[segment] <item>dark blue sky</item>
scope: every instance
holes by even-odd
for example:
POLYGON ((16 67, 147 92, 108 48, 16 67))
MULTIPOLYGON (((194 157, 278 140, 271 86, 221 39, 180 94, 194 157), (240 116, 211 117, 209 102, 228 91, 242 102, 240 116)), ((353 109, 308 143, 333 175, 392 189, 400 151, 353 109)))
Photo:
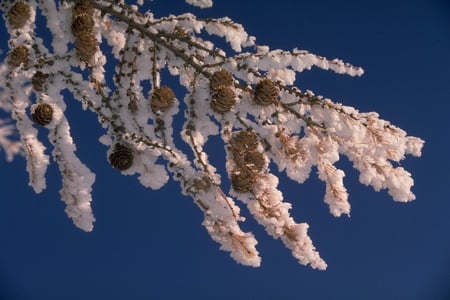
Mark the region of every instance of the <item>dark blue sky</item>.
MULTIPOLYGON (((180 195, 178 185, 172 182, 158 191, 145 190, 134 177, 124 177, 110 167, 106 160, 106 148, 97 142, 103 132, 92 113, 82 112, 78 102, 68 101, 68 116, 80 158, 97 174, 93 195, 93 209, 97 220, 93 232, 85 233, 76 228, 64 213, 65 204, 59 200, 60 182, 57 167, 53 163, 48 172, 48 189, 37 196, 28 185, 24 160, 19 157, 8 165, 0 152, 0 186, 2 190, 0 216, 0 300, 151 299, 374 299, 443 300, 450 299, 450 147, 449 139, 450 65, 450 5, 442 1, 423 0, 401 1, 299 1, 217 1, 212 9, 200 10, 186 6, 180 1, 157 0, 150 2, 157 16, 188 11, 214 17, 227 16, 244 25, 250 34, 256 36, 258 43, 288 50, 296 47, 330 58, 339 58, 365 68, 365 74, 358 79, 316 69, 298 75, 298 86, 365 111, 377 111, 385 119, 426 141, 421 158, 408 157, 401 163, 414 176, 416 200, 407 204, 395 203, 385 191, 378 193, 358 183, 358 175, 344 159, 339 164, 346 172, 345 182, 352 206, 351 218, 331 216, 323 199, 325 186, 313 176, 303 185, 297 185, 282 176, 280 185, 287 200, 293 203, 292 213, 297 221, 310 223, 309 234, 329 267, 325 272, 298 265, 281 242, 270 238, 249 216, 242 228, 255 233, 263 260, 261 267, 256 269, 238 265, 213 242, 200 224, 203 216, 190 199, 180 195)), ((218 160, 224 151, 211 144, 218 160)), ((1 48, 5 49, 4 29, 1 24, 1 48)))

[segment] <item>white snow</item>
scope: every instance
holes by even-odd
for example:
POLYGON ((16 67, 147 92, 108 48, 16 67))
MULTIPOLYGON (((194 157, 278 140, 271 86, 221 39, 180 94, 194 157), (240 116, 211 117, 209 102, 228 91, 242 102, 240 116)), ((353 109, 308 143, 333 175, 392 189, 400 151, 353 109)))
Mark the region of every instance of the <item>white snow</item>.
POLYGON ((187 3, 192 5, 195 6, 202 8, 207 8, 212 7, 213 3, 212 0, 186 0, 187 3))

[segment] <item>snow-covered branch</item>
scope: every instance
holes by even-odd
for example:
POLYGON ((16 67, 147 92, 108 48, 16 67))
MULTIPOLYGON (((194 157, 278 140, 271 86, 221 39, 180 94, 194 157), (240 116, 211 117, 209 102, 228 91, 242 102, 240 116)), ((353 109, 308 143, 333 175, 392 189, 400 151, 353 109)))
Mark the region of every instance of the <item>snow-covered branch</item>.
MULTIPOLYGON (((113 168, 125 175, 135 175, 142 185, 151 189, 161 189, 171 179, 179 183, 183 194, 191 198, 204 215, 203 225, 212 238, 239 263, 255 267, 260 265, 261 259, 256 248, 257 241, 252 233, 243 231, 239 224, 245 220, 240 211, 240 205, 245 205, 254 219, 264 227, 269 235, 282 241, 299 263, 323 270, 327 266, 314 246, 308 232, 309 224, 296 222, 290 214, 291 205, 279 190, 276 170, 270 169, 271 163, 293 180, 301 184, 310 177, 312 168, 317 168, 317 177, 325 183, 324 200, 333 216, 350 215, 349 191, 344 185, 345 172, 335 165, 345 155, 360 174, 360 182, 377 190, 386 189, 395 201, 407 202, 415 199, 411 174, 398 164, 408 155, 420 156, 424 141, 405 132, 373 112, 365 113, 294 86, 298 73, 307 71, 314 67, 352 76, 361 76, 364 70, 338 59, 330 59, 299 49, 288 51, 261 45, 238 24, 229 18, 200 18, 190 13, 156 18, 151 11, 142 12, 139 6, 128 4, 123 1, 89 0, 31 1, 3 1, 0 6, 9 36, 9 53, 0 65, 0 109, 11 116, 13 123, 0 120, 0 147, 5 151, 8 162, 15 154, 24 153, 30 184, 37 193, 46 188, 45 173, 50 161, 45 144, 52 145, 52 158, 58 164, 62 178, 61 198, 67 205, 66 212, 76 226, 86 231, 92 230, 95 219, 91 207, 91 192, 95 176, 77 156, 75 143, 71 136, 65 107, 79 103, 85 111, 96 115, 105 132, 98 140, 106 146, 105 158, 113 168), (206 145, 211 137, 219 137, 224 144, 226 174, 220 174, 209 158, 206 145), (40 37, 36 17, 45 18, 51 37, 40 37), (41 130, 48 134, 48 142, 39 141, 41 130), (167 74, 178 79, 178 85, 166 79, 167 74), (225 180, 229 182, 230 191, 223 190, 225 180), (224 42, 221 47, 215 42, 219 36, 224 42), (15 127, 19 140, 12 139, 15 127), (62 97, 67 90, 73 97, 62 97)), ((212 6, 212 1, 186 0, 190 4, 203 8, 212 6)))

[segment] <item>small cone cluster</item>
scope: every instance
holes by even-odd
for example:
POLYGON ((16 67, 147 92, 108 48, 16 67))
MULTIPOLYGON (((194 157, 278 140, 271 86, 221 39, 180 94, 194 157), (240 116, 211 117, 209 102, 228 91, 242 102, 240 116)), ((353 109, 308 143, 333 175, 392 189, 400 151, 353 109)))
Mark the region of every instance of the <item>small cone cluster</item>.
POLYGON ((257 150, 258 140, 254 132, 247 130, 243 130, 234 134, 230 141, 229 149, 231 153, 236 166, 231 175, 231 183, 235 191, 241 193, 249 192, 253 189, 257 176, 263 171, 265 164, 265 160, 262 153, 257 150))
POLYGON ((254 93, 254 102, 259 105, 263 106, 267 106, 269 105, 277 102, 279 94, 279 91, 275 84, 272 80, 266 78, 258 82, 255 88, 254 93))
POLYGON ((129 169, 132 166, 133 162, 133 155, 132 150, 128 147, 124 145, 120 144, 116 144, 113 151, 109 156, 109 161, 113 168, 122 171, 129 169))
POLYGON ((223 114, 230 111, 236 103, 234 90, 232 89, 233 83, 233 79, 231 75, 228 71, 224 70, 220 70, 215 72, 212 76, 210 80, 210 92, 212 99, 211 104, 210 102, 211 107, 216 113, 223 114))
POLYGON ((75 37, 75 43, 76 51, 77 55, 81 61, 87 62, 91 61, 93 56, 97 50, 97 41, 94 34, 94 29, 95 23, 93 19, 94 8, 92 6, 88 1, 81 1, 75 5, 72 11, 72 21, 71 28, 72 32, 75 37))
MULTIPOLYGON (((15 29, 19 29, 23 28, 27 21, 30 19, 31 15, 30 7, 23 1, 18 1, 13 5, 12 5, 7 15, 7 20, 10 26, 15 29)), ((18 68, 23 62, 24 64, 28 61, 29 51, 27 47, 23 45, 19 45, 12 49, 9 55, 8 64, 11 68, 18 68)))
POLYGON ((164 112, 168 110, 173 104, 175 100, 175 94, 173 90, 169 87, 164 85, 153 90, 152 93, 150 100, 150 105, 153 112, 164 112))
POLYGON ((30 18, 31 14, 30 11, 30 7, 23 1, 18 1, 11 7, 8 13, 8 21, 10 26, 15 29, 19 29, 23 27, 30 18))
POLYGON ((53 108, 50 104, 44 103, 39 103, 35 108, 31 116, 33 121, 37 124, 44 126, 48 125, 52 120, 53 118, 53 108))

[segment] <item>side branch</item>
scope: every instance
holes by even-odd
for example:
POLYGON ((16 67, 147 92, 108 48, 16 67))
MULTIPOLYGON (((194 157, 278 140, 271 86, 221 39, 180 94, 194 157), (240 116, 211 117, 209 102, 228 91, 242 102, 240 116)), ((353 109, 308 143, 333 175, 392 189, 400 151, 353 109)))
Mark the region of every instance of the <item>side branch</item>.
MULTIPOLYGON (((150 25, 143 25, 137 22, 130 17, 120 12, 115 11, 112 6, 106 6, 102 5, 96 1, 89 0, 93 7, 100 10, 104 13, 107 13, 115 17, 123 22, 129 26, 135 29, 148 38, 154 42, 166 48, 172 52, 175 56, 179 57, 198 72, 202 74, 206 77, 210 77, 209 73, 204 71, 203 67, 193 61, 191 57, 178 49, 163 38, 164 34, 156 34, 149 31, 146 26, 150 25)), ((70 0, 73 2, 74 0, 70 0)))

